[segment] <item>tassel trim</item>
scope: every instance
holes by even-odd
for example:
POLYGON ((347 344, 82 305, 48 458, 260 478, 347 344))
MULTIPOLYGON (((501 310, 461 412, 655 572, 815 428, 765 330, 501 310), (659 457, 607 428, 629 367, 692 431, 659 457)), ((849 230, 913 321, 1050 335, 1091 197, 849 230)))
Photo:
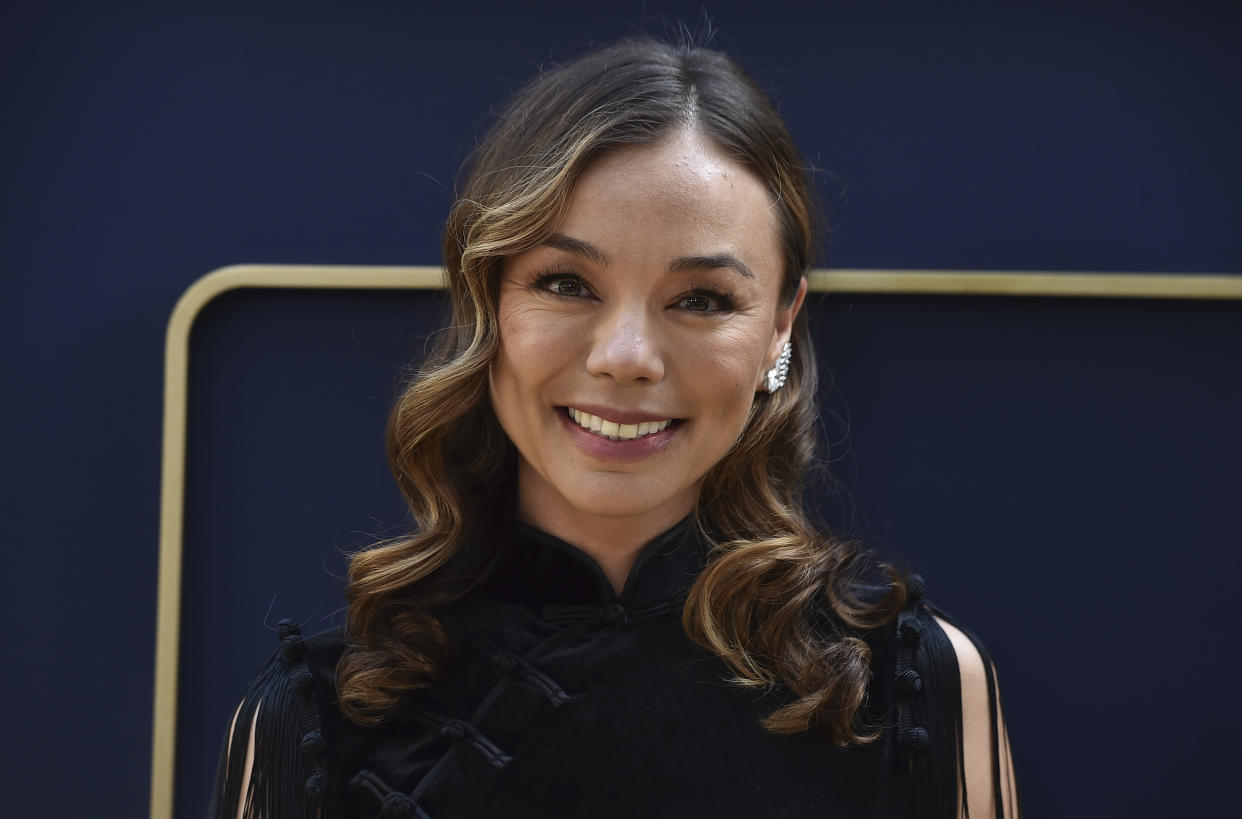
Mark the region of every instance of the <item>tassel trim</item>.
POLYGON ((325 741, 313 687, 313 675, 306 661, 306 649, 299 626, 289 619, 277 624, 281 645, 250 685, 234 717, 230 736, 224 744, 210 814, 215 819, 236 819, 238 805, 244 803, 243 817, 310 819, 316 815, 324 785, 324 759, 325 741), (254 744, 248 782, 246 776, 248 748, 254 744))

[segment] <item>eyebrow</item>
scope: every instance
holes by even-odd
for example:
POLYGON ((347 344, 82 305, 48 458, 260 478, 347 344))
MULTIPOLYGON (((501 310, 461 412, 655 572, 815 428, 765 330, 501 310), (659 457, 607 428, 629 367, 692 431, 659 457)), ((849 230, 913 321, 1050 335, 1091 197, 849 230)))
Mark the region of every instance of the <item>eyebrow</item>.
POLYGON ((608 267, 611 263, 607 255, 590 243, 558 233, 554 233, 541 244, 583 257, 602 266, 608 267))
POLYGON ((731 268, 747 278, 755 279, 754 274, 748 266, 734 255, 727 253, 716 253, 718 254, 686 256, 675 259, 669 266, 670 272, 678 273, 697 272, 723 268, 731 268))
MULTIPOLYGON (((731 253, 723 253, 685 256, 674 259, 669 266, 669 273, 690 273, 725 268, 732 269, 748 278, 755 279, 753 271, 742 261, 731 253)), ((611 262, 607 254, 587 242, 559 233, 553 233, 542 244, 549 247, 571 253, 585 258, 604 267, 610 266, 611 262)))

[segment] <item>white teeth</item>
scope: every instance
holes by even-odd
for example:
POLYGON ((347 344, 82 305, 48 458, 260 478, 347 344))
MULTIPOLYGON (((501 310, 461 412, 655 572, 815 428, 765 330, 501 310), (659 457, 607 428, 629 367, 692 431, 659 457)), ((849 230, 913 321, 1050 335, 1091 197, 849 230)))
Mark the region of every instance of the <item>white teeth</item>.
POLYGON ((613 440, 629 440, 662 431, 671 424, 671 419, 656 421, 646 421, 635 424, 624 424, 606 420, 600 417, 569 407, 567 413, 579 426, 613 440))

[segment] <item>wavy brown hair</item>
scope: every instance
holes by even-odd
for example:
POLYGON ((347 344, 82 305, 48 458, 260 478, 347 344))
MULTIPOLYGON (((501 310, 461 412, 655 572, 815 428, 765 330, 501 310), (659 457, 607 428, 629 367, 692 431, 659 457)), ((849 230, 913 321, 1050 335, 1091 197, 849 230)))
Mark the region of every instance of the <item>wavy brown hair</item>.
MULTIPOLYGON (((414 535, 357 553, 351 560, 348 585, 347 648, 337 668, 341 710, 360 725, 381 723, 404 694, 430 684, 449 660, 453 641, 435 612, 485 576, 510 514, 480 515, 469 511, 514 503, 516 455, 491 409, 487 374, 498 350, 497 297, 501 260, 537 246, 562 222, 573 185, 594 159, 618 146, 653 143, 677 127, 694 127, 768 186, 776 206, 784 264, 782 302, 791 303, 815 256, 817 216, 811 187, 787 128, 764 94, 737 64, 718 51, 632 38, 542 73, 515 95, 469 163, 445 230, 444 253, 453 318, 432 353, 395 403, 388 426, 389 462, 416 521, 414 535)), ((794 326, 794 353, 786 385, 776 393, 757 395, 742 435, 731 451, 706 475, 694 517, 702 536, 714 545, 709 562, 691 590, 682 617, 690 637, 723 658, 739 684, 750 687, 785 686, 794 697, 764 720, 768 730, 784 733, 819 729, 841 745, 871 738, 859 717, 869 681, 869 649, 858 632, 891 620, 904 601, 904 585, 893 573, 879 602, 854 594, 861 561, 856 548, 814 526, 803 510, 801 489, 816 454, 816 363, 803 315, 794 326)))

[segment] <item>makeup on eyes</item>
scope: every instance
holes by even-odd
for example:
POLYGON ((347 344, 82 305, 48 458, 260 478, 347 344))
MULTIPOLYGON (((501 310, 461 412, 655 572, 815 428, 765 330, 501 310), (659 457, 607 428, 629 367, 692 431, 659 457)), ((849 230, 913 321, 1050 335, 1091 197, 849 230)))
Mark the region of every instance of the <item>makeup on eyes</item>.
POLYGON ((575 283, 585 291, 590 292, 591 288, 585 279, 571 268, 564 266, 556 266, 551 268, 544 269, 537 273, 530 285, 531 289, 556 296, 580 297, 576 294, 555 291, 551 288, 554 283, 562 281, 575 283))
POLYGON ((718 302, 719 306, 716 310, 698 310, 694 308, 686 308, 696 312, 725 313, 733 312, 736 308, 736 301, 733 292, 726 288, 718 285, 709 283, 709 284, 695 286, 689 291, 678 297, 679 302, 692 298, 704 298, 718 302))
MULTIPOLYGON (((556 297, 571 298, 582 298, 584 294, 595 295, 588 281, 570 267, 557 265, 537 272, 528 287, 536 292, 556 297), (562 282, 581 289, 572 293, 560 286, 562 282)), ((736 308, 736 297, 729 288, 713 283, 694 285, 689 289, 675 296, 670 305, 682 305, 689 300, 697 299, 716 304, 714 307, 703 307, 683 306, 687 311, 711 314, 725 314, 733 312, 736 308)))

